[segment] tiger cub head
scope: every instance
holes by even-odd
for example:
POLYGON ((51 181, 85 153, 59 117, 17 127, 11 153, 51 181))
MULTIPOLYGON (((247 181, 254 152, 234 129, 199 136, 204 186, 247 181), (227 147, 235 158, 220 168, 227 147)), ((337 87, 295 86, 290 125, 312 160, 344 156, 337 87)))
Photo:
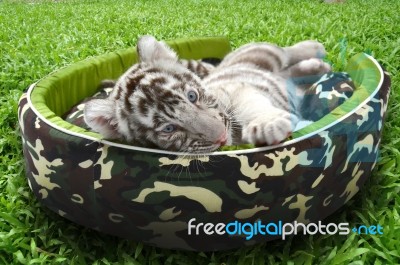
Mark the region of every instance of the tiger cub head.
POLYGON ((200 78, 188 69, 178 62, 178 56, 165 43, 157 41, 154 37, 144 36, 138 40, 137 50, 139 61, 120 77, 109 97, 105 99, 93 99, 86 104, 84 111, 85 122, 95 131, 101 134, 108 139, 120 140, 142 146, 182 152, 197 153, 212 152, 221 146, 232 142, 232 137, 230 131, 230 122, 226 113, 219 105, 217 99, 208 94, 200 78))

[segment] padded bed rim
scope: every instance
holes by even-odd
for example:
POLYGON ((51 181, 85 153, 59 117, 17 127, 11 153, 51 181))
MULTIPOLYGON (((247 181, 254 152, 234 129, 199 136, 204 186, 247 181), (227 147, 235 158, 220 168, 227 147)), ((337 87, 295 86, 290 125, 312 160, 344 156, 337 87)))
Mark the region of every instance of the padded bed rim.
MULTIPOLYGON (((314 131, 277 145, 247 149, 228 151, 216 151, 211 153, 203 154, 208 156, 217 155, 229 155, 260 152, 271 150, 277 148, 291 145, 301 141, 328 129, 339 123, 356 112, 371 100, 378 92, 383 84, 384 76, 383 70, 380 66, 376 59, 369 55, 364 53, 364 54, 376 67, 379 71, 380 79, 377 86, 372 93, 370 93, 368 97, 350 111, 345 114, 334 121, 314 131)), ((42 115, 35 107, 31 100, 31 95, 33 90, 38 82, 36 82, 30 86, 27 92, 27 99, 28 105, 37 116, 37 117, 50 126, 66 134, 79 137, 101 143, 107 145, 130 150, 134 150, 161 154, 176 155, 188 155, 188 153, 167 151, 163 150, 153 149, 117 143, 86 134, 69 131, 69 130, 51 122, 42 115)), ((93 133, 94 136, 99 134, 93 133)))

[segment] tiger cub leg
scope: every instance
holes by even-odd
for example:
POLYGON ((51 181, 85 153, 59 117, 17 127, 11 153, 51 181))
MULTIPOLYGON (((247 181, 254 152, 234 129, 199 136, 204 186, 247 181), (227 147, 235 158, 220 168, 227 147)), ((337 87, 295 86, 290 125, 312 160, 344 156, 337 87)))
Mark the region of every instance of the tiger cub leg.
POLYGON ((241 143, 248 143, 260 145, 269 145, 276 144, 286 139, 293 131, 299 121, 299 118, 291 112, 290 108, 287 105, 287 110, 277 107, 272 104, 271 97, 253 87, 244 84, 240 85, 230 85, 235 87, 231 92, 232 97, 231 100, 234 111, 234 119, 241 129, 241 143))
POLYGON ((263 70, 269 72, 279 72, 283 68, 287 66, 288 59, 284 49, 275 45, 267 43, 251 43, 240 47, 227 55, 222 61, 218 67, 218 69, 225 69, 228 67, 245 67, 249 69, 253 68, 254 69, 263 70))
POLYGON ((308 40, 300 42, 292 46, 283 48, 288 59, 288 65, 286 66, 290 66, 299 63, 300 61, 307 60, 313 58, 323 58, 326 56, 326 52, 324 47, 323 44, 322 44, 317 41, 311 40, 308 40))
POLYGON ((289 47, 282 48, 273 44, 265 43, 253 43, 245 45, 232 52, 226 56, 218 67, 220 69, 233 66, 244 66, 270 72, 279 72, 284 69, 303 60, 314 58, 322 58, 327 54, 324 47, 320 42, 309 40, 301 42, 289 47))

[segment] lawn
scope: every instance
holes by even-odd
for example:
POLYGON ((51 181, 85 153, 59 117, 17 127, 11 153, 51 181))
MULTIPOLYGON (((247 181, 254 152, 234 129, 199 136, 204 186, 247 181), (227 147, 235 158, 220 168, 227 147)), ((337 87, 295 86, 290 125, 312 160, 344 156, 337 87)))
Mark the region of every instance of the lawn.
POLYGON ((226 0, 124 1, 0 1, 0 189, 0 264, 240 264, 400 264, 400 112, 399 78, 400 60, 400 1, 362 0, 348 0, 343 4, 325 4, 318 0, 252 1, 226 0), (371 177, 361 191, 341 209, 328 218, 328 222, 372 225, 379 224, 384 228, 384 235, 329 235, 297 236, 285 241, 279 240, 236 250, 211 253, 204 253, 164 250, 109 236, 76 225, 43 208, 30 191, 24 175, 24 166, 17 121, 17 101, 23 90, 29 85, 54 70, 85 58, 136 45, 137 36, 151 34, 160 39, 172 39, 180 37, 225 35, 229 37, 234 48, 252 41, 267 41, 287 46, 303 39, 317 39, 324 43, 329 53, 328 60, 340 71, 352 55, 363 51, 371 54, 381 62, 392 75, 392 90, 381 148, 381 157, 371 177))

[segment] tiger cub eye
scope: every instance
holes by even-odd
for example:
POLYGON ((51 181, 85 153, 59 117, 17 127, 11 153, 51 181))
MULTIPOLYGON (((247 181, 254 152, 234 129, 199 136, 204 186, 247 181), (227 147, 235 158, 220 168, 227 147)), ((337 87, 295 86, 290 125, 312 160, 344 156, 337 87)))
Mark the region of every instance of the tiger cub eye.
POLYGON ((197 93, 194 91, 189 91, 187 94, 187 96, 190 102, 195 103, 197 101, 198 97, 197 93))

